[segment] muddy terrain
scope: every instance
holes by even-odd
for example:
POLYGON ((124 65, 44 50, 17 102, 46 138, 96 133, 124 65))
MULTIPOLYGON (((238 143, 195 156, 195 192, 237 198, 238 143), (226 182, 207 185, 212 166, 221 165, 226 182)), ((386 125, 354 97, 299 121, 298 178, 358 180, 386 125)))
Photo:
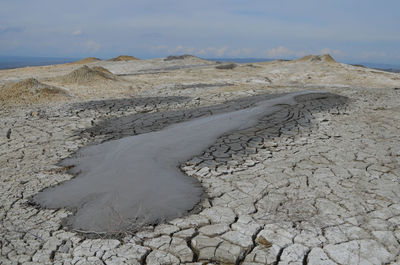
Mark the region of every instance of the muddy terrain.
POLYGON ((30 67, 0 71, 0 214, 0 264, 300 264, 400 264, 400 74, 338 63, 328 55, 308 56, 298 60, 245 64, 218 63, 186 55, 147 60, 124 56, 105 61, 93 58, 62 65, 30 67), (164 212, 154 218, 125 213, 132 209, 144 211, 145 207, 160 207, 164 212), (256 115, 243 116, 266 102, 275 102, 256 115), (158 179, 147 180, 145 173, 154 168, 158 179), (132 170, 144 180, 128 181, 132 170), (146 200, 142 204, 136 199, 131 201, 131 192, 146 200), (102 227, 91 230, 90 222, 96 223, 97 217, 102 227), (84 216, 82 225, 73 225, 78 216, 84 216), (243 120, 236 126, 224 119, 243 120), (51 196, 38 200, 47 191, 53 191, 51 196), (163 178, 163 169, 166 177, 177 178, 170 182, 163 178), (114 222, 109 226, 102 221, 108 218, 114 222), (140 169, 129 159, 131 154, 140 169), (176 208, 183 208, 177 213, 171 213, 176 208), (115 177, 122 171, 124 178, 115 177), (139 151, 125 151, 128 147, 139 151))

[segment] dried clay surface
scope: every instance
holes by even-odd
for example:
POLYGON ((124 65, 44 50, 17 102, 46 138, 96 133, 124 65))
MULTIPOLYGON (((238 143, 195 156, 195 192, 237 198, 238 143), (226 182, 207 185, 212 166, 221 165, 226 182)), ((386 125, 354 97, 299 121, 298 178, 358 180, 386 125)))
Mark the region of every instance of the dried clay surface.
POLYGON ((93 61, 87 67, 102 67, 114 75, 116 80, 63 83, 62 78, 83 66, 78 64, 28 68, 0 71, 0 83, 6 87, 32 77, 45 86, 56 87, 68 92, 68 97, 54 99, 50 96, 34 104, 19 104, 4 98, 0 108, 0 190, 0 264, 266 264, 399 264, 400 260, 400 105, 400 75, 337 63, 326 56, 310 56, 298 61, 240 64, 231 69, 214 69, 218 64, 190 56, 179 58, 124 61, 93 61), (248 128, 238 128, 218 137, 197 154, 178 164, 183 175, 198 182, 204 194, 199 204, 189 213, 154 224, 138 223, 134 232, 122 229, 115 234, 83 233, 64 224, 77 212, 68 208, 46 209, 31 204, 31 199, 50 187, 60 187, 75 177, 69 173, 70 168, 57 164, 85 147, 162 130, 183 122, 248 109, 269 98, 306 90, 317 90, 323 93, 298 96, 295 103, 279 105, 278 111, 264 115, 248 128))
MULTIPOLYGON (((183 162, 200 153, 213 143, 218 137, 235 131, 247 129, 256 125, 261 117, 282 111, 282 105, 292 105, 297 103, 295 98, 301 95, 316 96, 311 92, 289 94, 262 101, 252 107, 225 113, 211 115, 179 123, 161 130, 132 136, 87 147, 81 149, 71 158, 65 159, 60 164, 64 166, 72 166, 69 173, 78 175, 75 179, 45 190, 33 198, 32 202, 39 204, 47 208, 72 208, 77 211, 69 220, 71 227, 76 230, 103 233, 108 233, 132 230, 136 223, 145 224, 157 223, 177 217, 194 208, 201 198, 201 188, 194 178, 189 178, 182 173, 177 166, 183 162)), ((322 104, 329 106, 336 103, 341 104, 334 96, 317 93, 317 100, 326 99, 322 104)), ((156 119, 154 123, 160 123, 156 119)))

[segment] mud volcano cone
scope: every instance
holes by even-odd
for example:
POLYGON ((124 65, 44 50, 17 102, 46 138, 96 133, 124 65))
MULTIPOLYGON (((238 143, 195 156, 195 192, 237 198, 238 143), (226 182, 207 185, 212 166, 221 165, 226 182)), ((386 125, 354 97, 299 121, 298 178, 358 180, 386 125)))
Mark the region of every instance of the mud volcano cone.
POLYGON ((319 62, 332 63, 336 63, 336 62, 331 55, 327 54, 323 54, 325 55, 308 55, 301 58, 297 60, 294 61, 296 62, 319 62))
POLYGON ((40 101, 43 99, 49 100, 54 100, 64 98, 67 96, 67 92, 63 89, 48 85, 44 84, 33 78, 29 78, 15 83, 9 84, 4 85, 0 90, 0 101, 7 102, 35 103, 40 101))
POLYGON ((106 69, 102 67, 96 67, 92 69, 85 65, 75 70, 69 74, 62 77, 61 81, 65 83, 72 83, 85 84, 97 81, 114 80, 116 79, 116 76, 114 75, 106 69))
POLYGON ((121 55, 119 56, 111 59, 108 61, 127 61, 138 60, 140 59, 132 56, 125 55, 121 55))
POLYGON ((95 62, 101 61, 101 59, 93 57, 88 57, 83 59, 82 59, 72 63, 70 64, 87 64, 95 62))

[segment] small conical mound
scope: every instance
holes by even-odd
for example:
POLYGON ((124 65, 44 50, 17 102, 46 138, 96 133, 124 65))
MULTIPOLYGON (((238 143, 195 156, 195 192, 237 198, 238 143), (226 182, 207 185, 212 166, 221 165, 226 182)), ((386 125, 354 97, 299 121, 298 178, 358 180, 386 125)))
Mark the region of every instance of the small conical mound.
POLYGON ((325 55, 308 55, 294 61, 297 62, 324 62, 333 63, 337 62, 333 59, 333 57, 328 54, 323 54, 325 55))
POLYGON ((103 67, 99 66, 95 66, 91 68, 93 70, 99 72, 101 72, 107 75, 113 76, 113 73, 111 72, 107 69, 103 67))
POLYGON ((314 56, 315 55, 309 55, 305 56, 301 58, 294 60, 292 61, 297 62, 306 62, 311 61, 314 56))
POLYGON ((132 56, 125 55, 121 55, 119 56, 108 60, 111 61, 127 61, 138 60, 140 59, 132 56))
POLYGON ((104 68, 96 68, 99 70, 92 69, 85 65, 64 76, 60 78, 61 82, 67 83, 71 83, 84 84, 94 82, 96 81, 115 80, 116 78, 113 74, 104 68))
POLYGON ((73 64, 86 64, 96 62, 101 61, 101 59, 93 57, 88 57, 83 59, 82 59, 72 63, 73 64))
POLYGON ((33 103, 48 100, 55 100, 65 98, 67 95, 66 91, 62 89, 56 87, 41 83, 37 80, 33 78, 29 78, 15 83, 7 84, 0 88, 0 101, 5 102, 33 103))

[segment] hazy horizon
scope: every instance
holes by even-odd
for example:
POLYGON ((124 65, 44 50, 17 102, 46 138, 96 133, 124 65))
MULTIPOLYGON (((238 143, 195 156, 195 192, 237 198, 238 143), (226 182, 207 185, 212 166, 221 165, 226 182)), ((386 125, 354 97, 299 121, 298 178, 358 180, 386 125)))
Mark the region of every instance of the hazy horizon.
MULTIPOLYGON (((0 55, 0 69, 11 69, 24 67, 31 66, 43 66, 47 65, 60 64, 72 62, 82 59, 87 57, 56 57, 42 56, 38 57, 34 56, 8 55, 0 55)), ((216 58, 200 57, 207 60, 227 62, 244 63, 251 63, 269 61, 282 59, 284 58, 267 58, 245 57, 214 57, 216 58)), ((366 66, 366 67, 384 69, 395 69, 400 70, 400 62, 397 64, 392 64, 368 62, 354 61, 355 62, 347 61, 341 61, 337 61, 341 63, 352 64, 358 64, 366 66)), ((139 59, 148 59, 163 58, 169 56, 166 55, 162 57, 144 58, 139 59)), ((111 59, 108 57, 103 57, 93 56, 103 60, 111 59)), ((296 59, 300 57, 290 58, 290 60, 296 59)), ((180 54, 172 54, 175 55, 182 55, 180 54)))
POLYGON ((389 0, 384 3, 370 0, 346 0, 327 1, 307 0, 303 1, 287 0, 283 5, 281 1, 266 1, 256 0, 245 2, 237 0, 203 1, 198 2, 178 0, 165 1, 155 0, 78 1, 74 0, 64 2, 47 0, 31 1, 27 0, 11 1, 0 1, 0 54, 28 56, 65 57, 80 58, 90 56, 109 58, 124 54, 129 54, 142 58, 163 57, 170 54, 191 54, 206 58, 280 58, 287 59, 312 54, 322 54, 329 53, 339 61, 358 62, 364 61, 391 64, 400 62, 400 17, 397 13, 400 8, 400 1, 389 0))

